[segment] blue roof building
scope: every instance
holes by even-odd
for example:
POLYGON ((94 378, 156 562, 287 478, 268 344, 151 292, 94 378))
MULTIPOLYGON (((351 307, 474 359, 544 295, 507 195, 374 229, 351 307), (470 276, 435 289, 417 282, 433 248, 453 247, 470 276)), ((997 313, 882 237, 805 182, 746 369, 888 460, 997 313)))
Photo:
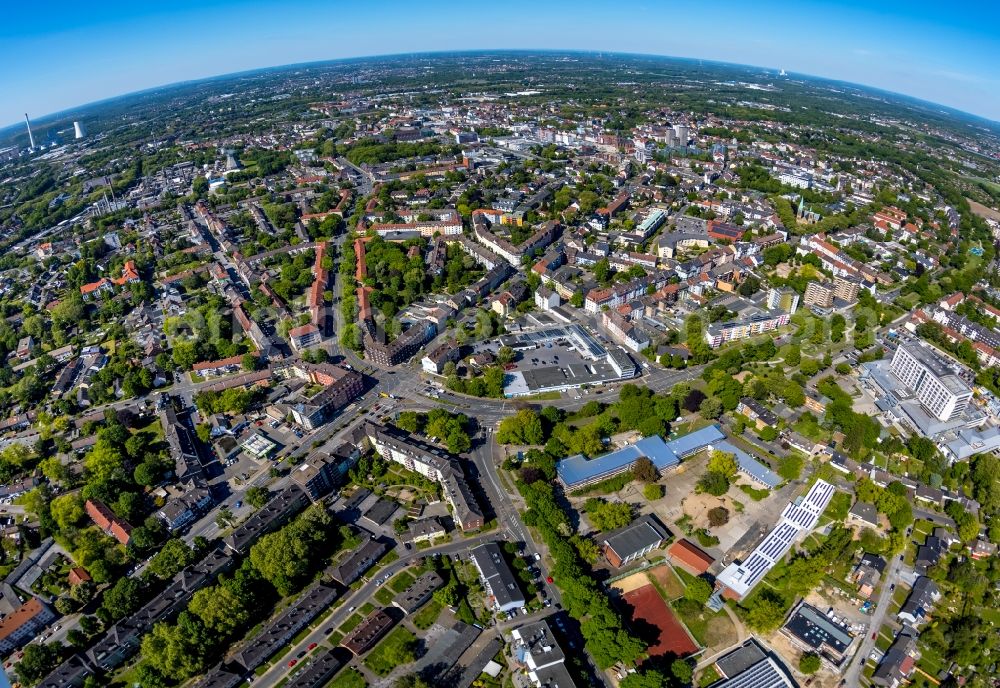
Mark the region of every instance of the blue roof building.
POLYGON ((726 437, 717 425, 711 425, 667 442, 655 435, 644 438, 633 444, 593 459, 589 459, 581 454, 575 455, 559 461, 557 465, 557 475, 566 488, 573 489, 604 480, 629 470, 638 459, 644 457, 649 459, 658 470, 663 471, 677 466, 683 458, 723 441, 726 437))

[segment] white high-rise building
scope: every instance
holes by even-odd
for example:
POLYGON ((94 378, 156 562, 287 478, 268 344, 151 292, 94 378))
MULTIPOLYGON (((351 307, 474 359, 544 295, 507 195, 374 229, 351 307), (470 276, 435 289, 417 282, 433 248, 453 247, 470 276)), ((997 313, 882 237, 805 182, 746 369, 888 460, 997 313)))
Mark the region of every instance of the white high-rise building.
POLYGON ((77 120, 73 122, 74 127, 75 139, 81 139, 85 138, 86 134, 85 128, 83 124, 77 120))
POLYGON ((972 390, 962 379, 949 370, 935 354, 927 348, 913 345, 902 345, 897 348, 890 365, 890 369, 899 380, 914 392, 915 396, 929 413, 939 420, 948 421, 962 413, 966 408, 972 396, 972 390))

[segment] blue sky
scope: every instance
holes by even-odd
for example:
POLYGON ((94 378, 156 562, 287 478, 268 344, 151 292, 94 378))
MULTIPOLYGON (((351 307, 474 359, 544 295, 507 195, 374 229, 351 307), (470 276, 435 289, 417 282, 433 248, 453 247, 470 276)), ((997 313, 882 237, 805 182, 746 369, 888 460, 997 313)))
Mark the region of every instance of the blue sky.
POLYGON ((623 51, 709 59, 778 68, 889 89, 1000 121, 1000 2, 961 0, 946 2, 881 0, 828 2, 755 0, 698 2, 667 0, 548 0, 491 2, 440 0, 398 2, 387 0, 287 0, 281 3, 246 0, 193 0, 71 2, 56 0, 48 3, 10 2, 0 13, 0 127, 18 121, 26 111, 35 117, 144 88, 248 69, 324 59, 418 51, 509 48, 623 51))

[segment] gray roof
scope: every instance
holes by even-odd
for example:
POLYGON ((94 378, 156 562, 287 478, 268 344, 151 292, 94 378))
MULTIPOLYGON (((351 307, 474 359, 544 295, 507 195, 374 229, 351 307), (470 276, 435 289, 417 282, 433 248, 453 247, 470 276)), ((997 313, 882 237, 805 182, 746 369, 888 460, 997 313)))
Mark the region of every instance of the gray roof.
POLYGON ((470 553, 489 591, 494 599, 496 608, 503 609, 522 606, 526 603, 524 596, 513 573, 509 567, 498 544, 491 542, 476 547, 470 553))
POLYGON ((604 543, 623 559, 635 553, 662 542, 670 533, 650 515, 643 515, 627 526, 613 531, 604 537, 604 543))

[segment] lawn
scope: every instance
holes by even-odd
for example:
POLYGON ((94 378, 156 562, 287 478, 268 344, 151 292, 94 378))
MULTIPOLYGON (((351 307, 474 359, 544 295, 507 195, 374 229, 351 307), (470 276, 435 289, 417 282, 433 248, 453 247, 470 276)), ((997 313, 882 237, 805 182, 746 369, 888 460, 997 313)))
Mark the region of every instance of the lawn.
POLYGON ((661 595, 668 602, 683 596, 684 590, 684 586, 679 579, 673 568, 666 565, 650 568, 647 572, 648 577, 661 595))
POLYGON ((344 621, 338 629, 341 633, 347 634, 360 624, 363 619, 362 615, 358 613, 355 613, 344 621))
POLYGON ((415 578, 409 571, 403 570, 388 582, 388 586, 397 593, 400 593, 404 591, 414 582, 415 578))
POLYGON ((326 688, 365 688, 367 684, 362 674, 353 668, 348 667, 327 684, 326 688))
POLYGON ((412 622, 419 630, 425 630, 435 623, 442 610, 443 605, 433 598, 420 610, 412 616, 412 622))
POLYGON ((372 650, 364 661, 365 666, 381 677, 387 675, 398 666, 412 662, 414 658, 413 648, 416 642, 416 637, 404 627, 398 626, 391 632, 372 650))
POLYGON ((713 665, 709 665, 699 674, 697 681, 698 688, 705 688, 718 681, 722 678, 713 665))
POLYGON ((733 622, 725 612, 713 612, 703 605, 686 599, 680 599, 671 604, 674 611, 702 647, 727 647, 736 641, 737 635, 733 622))
POLYGON ((760 501, 767 497, 770 493, 770 491, 766 489, 757 489, 748 484, 740 484, 739 489, 748 495, 753 501, 760 501))

